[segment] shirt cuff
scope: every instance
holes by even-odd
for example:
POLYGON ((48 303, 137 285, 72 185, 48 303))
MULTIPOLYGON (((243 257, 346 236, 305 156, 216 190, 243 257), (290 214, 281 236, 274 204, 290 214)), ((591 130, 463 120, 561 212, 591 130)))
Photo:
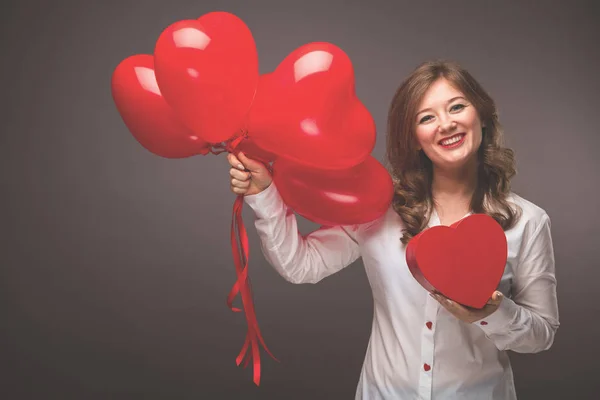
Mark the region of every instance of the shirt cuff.
POLYGON ((245 195, 244 198, 245 203, 249 205, 255 213, 256 217, 259 219, 265 219, 271 217, 281 211, 285 211, 287 207, 278 191, 274 182, 272 182, 266 189, 256 194, 250 195, 245 195))
POLYGON ((488 316, 472 323, 479 326, 487 335, 496 334, 500 334, 508 332, 511 324, 517 318, 518 308, 519 307, 512 299, 504 297, 497 310, 488 316))

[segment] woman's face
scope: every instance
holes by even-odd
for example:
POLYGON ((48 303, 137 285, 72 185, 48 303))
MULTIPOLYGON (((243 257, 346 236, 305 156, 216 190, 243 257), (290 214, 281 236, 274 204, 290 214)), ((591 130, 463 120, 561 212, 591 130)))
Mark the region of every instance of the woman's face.
POLYGON ((448 170, 460 169, 466 165, 475 156, 482 141, 482 126, 477 110, 466 98, 464 94, 455 88, 445 78, 440 78, 431 85, 418 106, 415 122, 415 133, 419 146, 437 168, 448 170))

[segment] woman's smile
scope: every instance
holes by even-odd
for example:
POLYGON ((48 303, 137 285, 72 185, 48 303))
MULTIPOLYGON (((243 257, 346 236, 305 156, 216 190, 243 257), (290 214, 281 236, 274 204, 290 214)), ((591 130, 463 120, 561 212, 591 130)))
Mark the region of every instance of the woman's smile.
POLYGON ((447 149, 453 149, 459 147, 465 142, 466 135, 467 134, 462 132, 457 134, 456 134, 444 139, 440 140, 438 143, 442 148, 447 149))

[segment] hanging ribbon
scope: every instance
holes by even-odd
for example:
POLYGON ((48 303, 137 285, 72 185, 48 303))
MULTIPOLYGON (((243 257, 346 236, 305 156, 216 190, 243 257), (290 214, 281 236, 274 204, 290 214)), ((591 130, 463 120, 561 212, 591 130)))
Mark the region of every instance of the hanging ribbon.
MULTIPOLYGON (((236 359, 236 363, 239 367, 243 360, 245 368, 252 358, 254 368, 253 373, 253 380, 257 387, 260 383, 261 369, 259 346, 259 342, 265 350, 274 360, 280 362, 272 354, 265 344, 259 328, 255 313, 248 269, 249 244, 246 230, 243 222, 242 213, 244 199, 244 195, 239 195, 235 201, 233 207, 230 237, 233 257, 236 270, 237 280, 234 285, 227 298, 227 305, 234 312, 240 312, 243 310, 233 306, 233 302, 238 293, 240 293, 248 327, 246 338, 243 346, 236 359), (247 353, 249 348, 251 348, 251 353, 247 353)), ((232 152, 235 148, 247 135, 244 130, 241 135, 224 144, 213 146, 224 151, 232 152)))

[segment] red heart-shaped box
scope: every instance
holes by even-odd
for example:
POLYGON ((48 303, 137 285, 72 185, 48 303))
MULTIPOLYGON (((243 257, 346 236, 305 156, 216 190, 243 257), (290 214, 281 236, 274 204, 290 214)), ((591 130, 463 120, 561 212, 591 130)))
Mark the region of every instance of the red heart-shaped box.
POLYGON ((436 290, 445 296, 463 305, 479 309, 484 307, 498 286, 505 268, 507 257, 507 241, 502 227, 491 217, 485 214, 473 214, 449 226, 437 226, 424 230, 413 238, 408 244, 406 252, 406 261, 413 276, 429 292, 436 290))

